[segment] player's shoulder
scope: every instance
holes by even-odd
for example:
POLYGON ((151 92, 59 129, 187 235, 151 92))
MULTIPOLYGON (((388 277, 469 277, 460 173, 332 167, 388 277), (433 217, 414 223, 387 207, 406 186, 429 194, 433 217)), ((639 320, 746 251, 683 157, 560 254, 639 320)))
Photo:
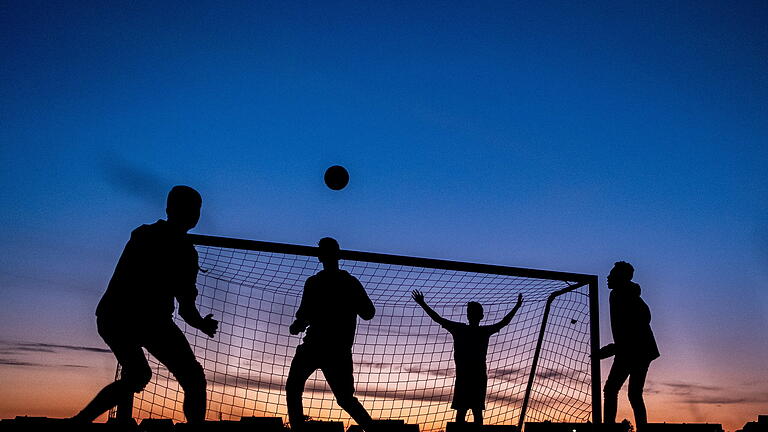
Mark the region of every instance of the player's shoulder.
POLYGON ((348 285, 352 286, 356 289, 362 288, 362 284, 357 277, 344 270, 342 270, 344 279, 348 285))
POLYGON ((152 231, 152 225, 148 224, 143 224, 138 227, 133 230, 132 230, 131 234, 134 235, 143 235, 147 234, 152 231))
POLYGON ((136 241, 142 242, 157 237, 157 229, 154 224, 143 224, 131 231, 131 240, 136 241))
POLYGON ((321 272, 320 272, 308 277, 305 282, 305 286, 313 286, 319 283, 322 279, 321 272))
POLYGON ((184 257, 189 256, 197 258, 198 254, 191 239, 186 235, 180 235, 170 229, 167 221, 161 219, 151 224, 144 224, 134 229, 131 234, 131 240, 135 243, 168 247, 172 248, 175 254, 181 253, 184 257))
POLYGON ((628 290, 622 289, 612 289, 609 297, 609 301, 625 302, 634 296, 628 290))
POLYGON ((168 230, 166 226, 167 222, 161 219, 153 223, 149 224, 143 224, 133 230, 131 234, 144 235, 155 235, 163 233, 168 230))
POLYGON ((356 279, 355 277, 345 270, 341 269, 337 269, 329 270, 323 269, 314 275, 310 277, 319 280, 332 279, 338 280, 339 278, 344 279, 356 279))
POLYGON ((450 331, 457 330, 464 330, 470 326, 468 324, 456 321, 445 319, 446 320, 442 322, 442 326, 450 331))

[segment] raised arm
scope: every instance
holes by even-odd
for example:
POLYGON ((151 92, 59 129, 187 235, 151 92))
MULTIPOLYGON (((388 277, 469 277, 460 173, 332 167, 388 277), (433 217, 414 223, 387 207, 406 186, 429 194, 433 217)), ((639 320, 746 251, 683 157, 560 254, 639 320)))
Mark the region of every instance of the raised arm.
POLYGON ((518 294, 518 299, 516 304, 513 308, 502 320, 495 324, 491 325, 492 332, 495 333, 499 331, 510 323, 512 319, 515 315, 521 306, 523 301, 522 294, 518 294))
POLYGON ((412 298, 423 308, 430 318, 439 324, 443 326, 451 322, 450 321, 442 317, 435 311, 431 307, 426 304, 423 293, 418 290, 412 290, 412 298))

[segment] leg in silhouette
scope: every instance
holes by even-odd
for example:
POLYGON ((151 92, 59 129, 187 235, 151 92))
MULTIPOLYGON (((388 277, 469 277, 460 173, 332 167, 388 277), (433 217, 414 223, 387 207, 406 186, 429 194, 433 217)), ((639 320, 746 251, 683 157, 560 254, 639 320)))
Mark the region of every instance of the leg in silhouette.
POLYGON ((347 351, 336 355, 329 356, 328 361, 324 361, 322 368, 323 373, 337 401, 338 405, 346 411, 363 429, 367 429, 370 425, 372 420, 368 412, 354 395, 353 365, 351 351, 347 351))
POLYGON ((206 401, 206 380, 203 368, 197 360, 186 338, 180 329, 172 322, 167 322, 157 327, 152 337, 147 340, 146 347, 149 352, 168 368, 175 377, 184 391, 184 398, 183 409, 187 422, 191 424, 199 424, 205 421, 206 401))
POLYGON ((151 379, 151 370, 148 365, 142 347, 146 348, 176 376, 185 393, 184 410, 188 423, 198 423, 204 421, 206 401, 206 380, 202 369, 183 334, 173 322, 171 316, 174 309, 174 298, 179 303, 178 314, 189 325, 213 338, 218 328, 218 322, 210 314, 203 318, 194 302, 198 294, 194 283, 198 270, 197 253, 185 234, 199 222, 202 199, 198 192, 187 186, 176 186, 169 192, 166 206, 167 220, 160 220, 150 225, 143 225, 134 230, 122 253, 108 286, 96 310, 98 331, 115 355, 122 368, 121 378, 103 389, 74 419, 89 422, 120 402, 122 408, 118 410, 119 420, 130 419, 132 393, 141 391, 151 379))
POLYGON ((307 380, 317 368, 316 364, 312 356, 307 350, 305 346, 300 345, 297 349, 291 364, 286 383, 286 398, 289 420, 292 430, 300 429, 304 422, 304 416, 302 398, 305 384, 307 380))
POLYGON ((460 409, 456 409, 456 423, 465 423, 466 421, 466 414, 468 410, 466 408, 462 408, 460 409))
POLYGON ((478 425, 482 425, 483 423, 483 410, 479 408, 473 408, 472 410, 474 422, 474 424, 478 425))
POLYGON ((646 408, 643 399, 643 388, 650 363, 660 355, 650 324, 651 320, 651 311, 641 297, 641 286, 632 281, 635 267, 624 261, 617 261, 610 272, 606 281, 611 292, 609 297, 610 309, 611 329, 614 337, 614 346, 605 352, 603 358, 616 352, 613 364, 604 388, 605 402, 604 419, 606 423, 615 423, 618 393, 625 380, 629 377, 628 398, 634 412, 635 424, 640 432, 644 429, 647 422, 646 408))
POLYGON ((104 387, 94 398, 91 402, 76 415, 72 419, 79 423, 91 423, 102 414, 117 405, 123 395, 127 392, 132 393, 123 380, 118 380, 104 387))
POLYGON ((620 390, 630 373, 630 369, 626 361, 619 357, 615 357, 610 371, 604 387, 604 422, 610 424, 615 423, 617 410, 618 394, 620 390))
POLYGON ((151 371, 143 351, 136 338, 119 325, 99 319, 97 323, 99 333, 113 352, 122 368, 120 379, 104 387, 88 405, 72 418, 78 422, 92 422, 101 415, 135 393, 141 392, 151 379, 151 371))
POLYGON ((647 418, 646 409, 643 398, 643 393, 645 381, 648 372, 649 364, 641 364, 632 367, 629 378, 628 391, 628 398, 633 410, 635 419, 635 424, 638 430, 642 430, 647 423, 647 418))

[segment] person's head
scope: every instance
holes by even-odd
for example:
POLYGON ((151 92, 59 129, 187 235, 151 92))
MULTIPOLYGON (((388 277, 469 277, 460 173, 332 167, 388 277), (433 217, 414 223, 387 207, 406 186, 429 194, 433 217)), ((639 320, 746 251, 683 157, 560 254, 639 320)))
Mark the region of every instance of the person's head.
POLYGON ((632 280, 634 273, 634 267, 629 263, 624 261, 620 261, 615 263, 607 278, 608 286, 611 289, 625 285, 632 280))
POLYGON ((483 307, 480 303, 472 301, 467 304, 467 317, 469 324, 473 325, 477 325, 483 319, 484 315, 483 307))
POLYGON ((340 247, 338 243, 335 239, 328 237, 324 237, 318 243, 318 259, 322 262, 325 267, 338 267, 338 263, 340 251, 340 247))
POLYGON ((166 214, 169 222, 175 224, 186 232, 196 226, 199 220, 202 201, 201 195, 194 189, 188 186, 178 185, 172 188, 168 195, 167 200, 166 214))

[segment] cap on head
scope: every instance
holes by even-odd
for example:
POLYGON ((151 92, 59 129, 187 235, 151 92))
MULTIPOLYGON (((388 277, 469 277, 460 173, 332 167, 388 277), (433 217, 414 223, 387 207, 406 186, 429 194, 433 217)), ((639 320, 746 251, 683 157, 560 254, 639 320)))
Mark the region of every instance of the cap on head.
POLYGON ((468 302, 467 307, 467 318, 470 323, 479 323, 484 316, 484 311, 482 306, 480 303, 472 301, 473 302, 468 302))
POLYGON ((178 185, 172 188, 167 197, 167 205, 166 210, 169 220, 180 224, 187 229, 193 228, 199 220, 202 201, 201 195, 194 189, 188 186, 178 185))

